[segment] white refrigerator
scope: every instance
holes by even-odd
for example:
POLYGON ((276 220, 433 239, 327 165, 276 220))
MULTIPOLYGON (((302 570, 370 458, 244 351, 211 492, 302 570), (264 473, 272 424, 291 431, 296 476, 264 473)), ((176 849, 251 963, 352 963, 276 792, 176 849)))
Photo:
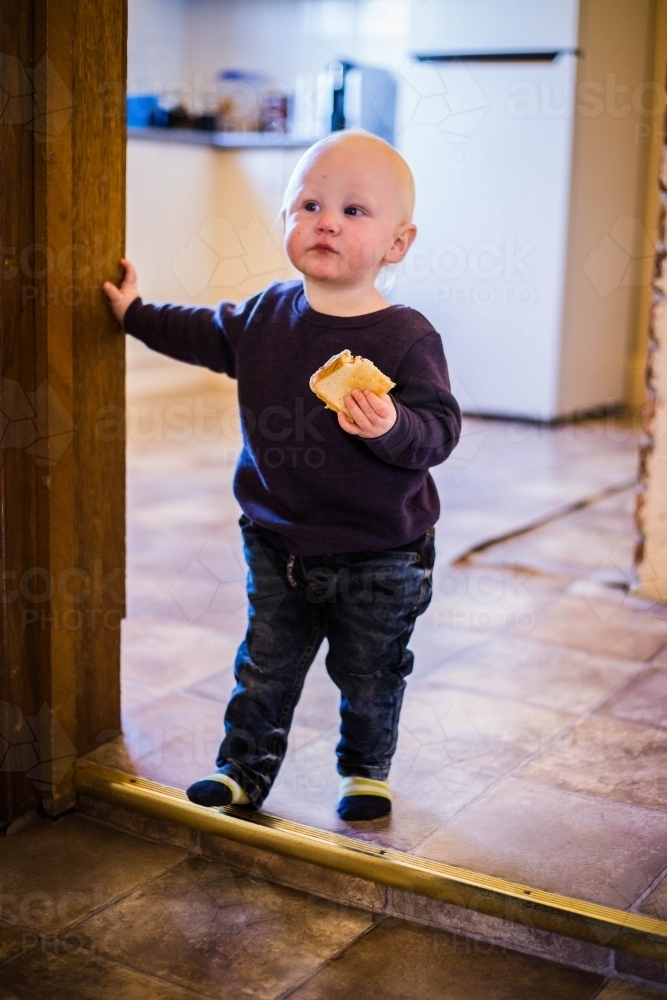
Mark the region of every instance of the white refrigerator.
POLYGON ((396 144, 413 169, 416 185, 417 241, 396 274, 390 297, 422 311, 442 335, 455 389, 466 412, 547 421, 622 404, 625 398, 629 351, 641 261, 654 250, 642 226, 646 112, 652 102, 646 88, 651 0, 412 0, 411 57, 399 80, 399 117, 396 144))

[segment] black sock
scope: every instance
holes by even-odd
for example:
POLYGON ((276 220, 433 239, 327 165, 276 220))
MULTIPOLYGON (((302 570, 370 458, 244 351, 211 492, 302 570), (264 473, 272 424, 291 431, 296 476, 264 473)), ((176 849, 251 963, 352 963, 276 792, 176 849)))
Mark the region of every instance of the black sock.
POLYGON ((186 794, 189 800, 198 805, 210 807, 214 806, 218 807, 229 806, 232 802, 232 793, 230 789, 227 785, 215 780, 203 779, 194 783, 186 789, 186 794))

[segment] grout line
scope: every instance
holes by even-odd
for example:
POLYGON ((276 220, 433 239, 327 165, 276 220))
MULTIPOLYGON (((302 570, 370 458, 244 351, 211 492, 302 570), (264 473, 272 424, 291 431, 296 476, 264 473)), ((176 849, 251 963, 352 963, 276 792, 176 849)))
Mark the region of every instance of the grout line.
POLYGON ((163 876, 171 872, 188 860, 188 857, 183 857, 173 864, 154 874, 138 882, 126 891, 119 894, 107 901, 91 909, 62 928, 53 935, 59 937, 65 933, 77 928, 86 921, 109 907, 117 904, 137 891, 147 886, 156 881, 163 876))
MULTIPOLYGON (((479 794, 476 798, 464 806, 437 829, 411 848, 409 853, 413 853, 441 830, 449 826, 501 785, 516 775, 518 771, 527 766, 593 714, 608 700, 622 691, 624 687, 641 675, 650 667, 650 663, 645 663, 636 673, 624 678, 614 687, 602 696, 587 709, 535 751, 479 794)), ((594 796, 586 796, 604 801, 611 801, 606 798, 594 796)), ((587 794, 575 791, 570 794, 587 794)), ((532 782, 536 784, 543 784, 538 782, 532 782)), ((556 786, 546 786, 542 787, 558 787, 556 786)), ((623 803, 631 806, 631 803, 623 803)), ((658 812, 662 810, 652 810, 658 812)))
POLYGON ((372 932, 387 918, 385 914, 379 919, 374 921, 341 947, 338 951, 327 958, 311 972, 306 974, 300 981, 287 988, 285 991, 277 995, 273 1000, 287 1000, 305 985, 333 962, 339 960, 351 948, 356 945, 359 941, 372 932))
POLYGON ((614 982, 614 979, 608 977, 603 973, 604 978, 602 983, 598 987, 594 988, 593 992, 589 995, 588 1000, 597 1000, 601 993, 605 990, 607 986, 614 982))
MULTIPOLYGON (((0 959, 0 969, 5 966, 18 961, 28 955, 29 955, 42 944, 44 935, 40 935, 33 931, 32 934, 38 937, 39 940, 33 945, 26 949, 24 945, 19 953, 9 954, 4 958, 0 959)), ((24 935, 30 932, 23 925, 13 924, 9 921, 12 926, 16 927, 25 932, 24 935)))
POLYGON ((636 912, 639 912, 638 908, 641 904, 661 883, 666 876, 667 878, 667 865, 653 881, 639 896, 632 905, 630 909, 636 912))
POLYGON ((162 986, 167 985, 185 993, 200 1000, 216 1000, 213 994, 196 991, 174 980, 156 975, 138 967, 114 959, 88 947, 81 946, 76 950, 100 961, 112 967, 124 970, 140 976, 162 986))
POLYGON ((523 535, 541 527, 633 488, 636 484, 636 475, 603 489, 580 500, 562 505, 551 513, 538 518, 519 528, 491 538, 467 549, 451 563, 456 566, 463 564, 472 556, 504 542, 523 535))
POLYGON ((614 803, 626 808, 639 810, 667 818, 667 809, 642 805, 588 792, 564 788, 558 785, 546 785, 542 782, 531 778, 518 778, 516 779, 536 787, 548 788, 566 795, 576 795, 590 802, 605 803, 614 803))

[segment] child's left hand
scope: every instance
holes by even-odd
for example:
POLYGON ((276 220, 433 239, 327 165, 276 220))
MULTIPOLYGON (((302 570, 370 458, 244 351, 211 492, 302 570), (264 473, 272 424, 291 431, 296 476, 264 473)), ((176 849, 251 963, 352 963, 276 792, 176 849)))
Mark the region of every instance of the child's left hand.
POLYGON ((397 415, 395 406, 390 396, 386 394, 380 397, 368 389, 364 392, 355 388, 352 393, 344 398, 345 405, 354 422, 350 421, 344 412, 338 411, 338 419, 340 427, 348 433, 365 438, 376 438, 388 432, 396 421, 397 415))

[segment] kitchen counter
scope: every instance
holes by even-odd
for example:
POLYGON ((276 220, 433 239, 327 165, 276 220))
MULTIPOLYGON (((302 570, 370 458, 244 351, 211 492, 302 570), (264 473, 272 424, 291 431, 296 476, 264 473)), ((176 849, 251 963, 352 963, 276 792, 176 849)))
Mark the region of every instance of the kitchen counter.
POLYGON ((307 148, 315 142, 316 138, 298 138, 288 133, 270 132, 217 132, 191 129, 127 126, 128 137, 194 145, 225 149, 268 148, 307 148))

